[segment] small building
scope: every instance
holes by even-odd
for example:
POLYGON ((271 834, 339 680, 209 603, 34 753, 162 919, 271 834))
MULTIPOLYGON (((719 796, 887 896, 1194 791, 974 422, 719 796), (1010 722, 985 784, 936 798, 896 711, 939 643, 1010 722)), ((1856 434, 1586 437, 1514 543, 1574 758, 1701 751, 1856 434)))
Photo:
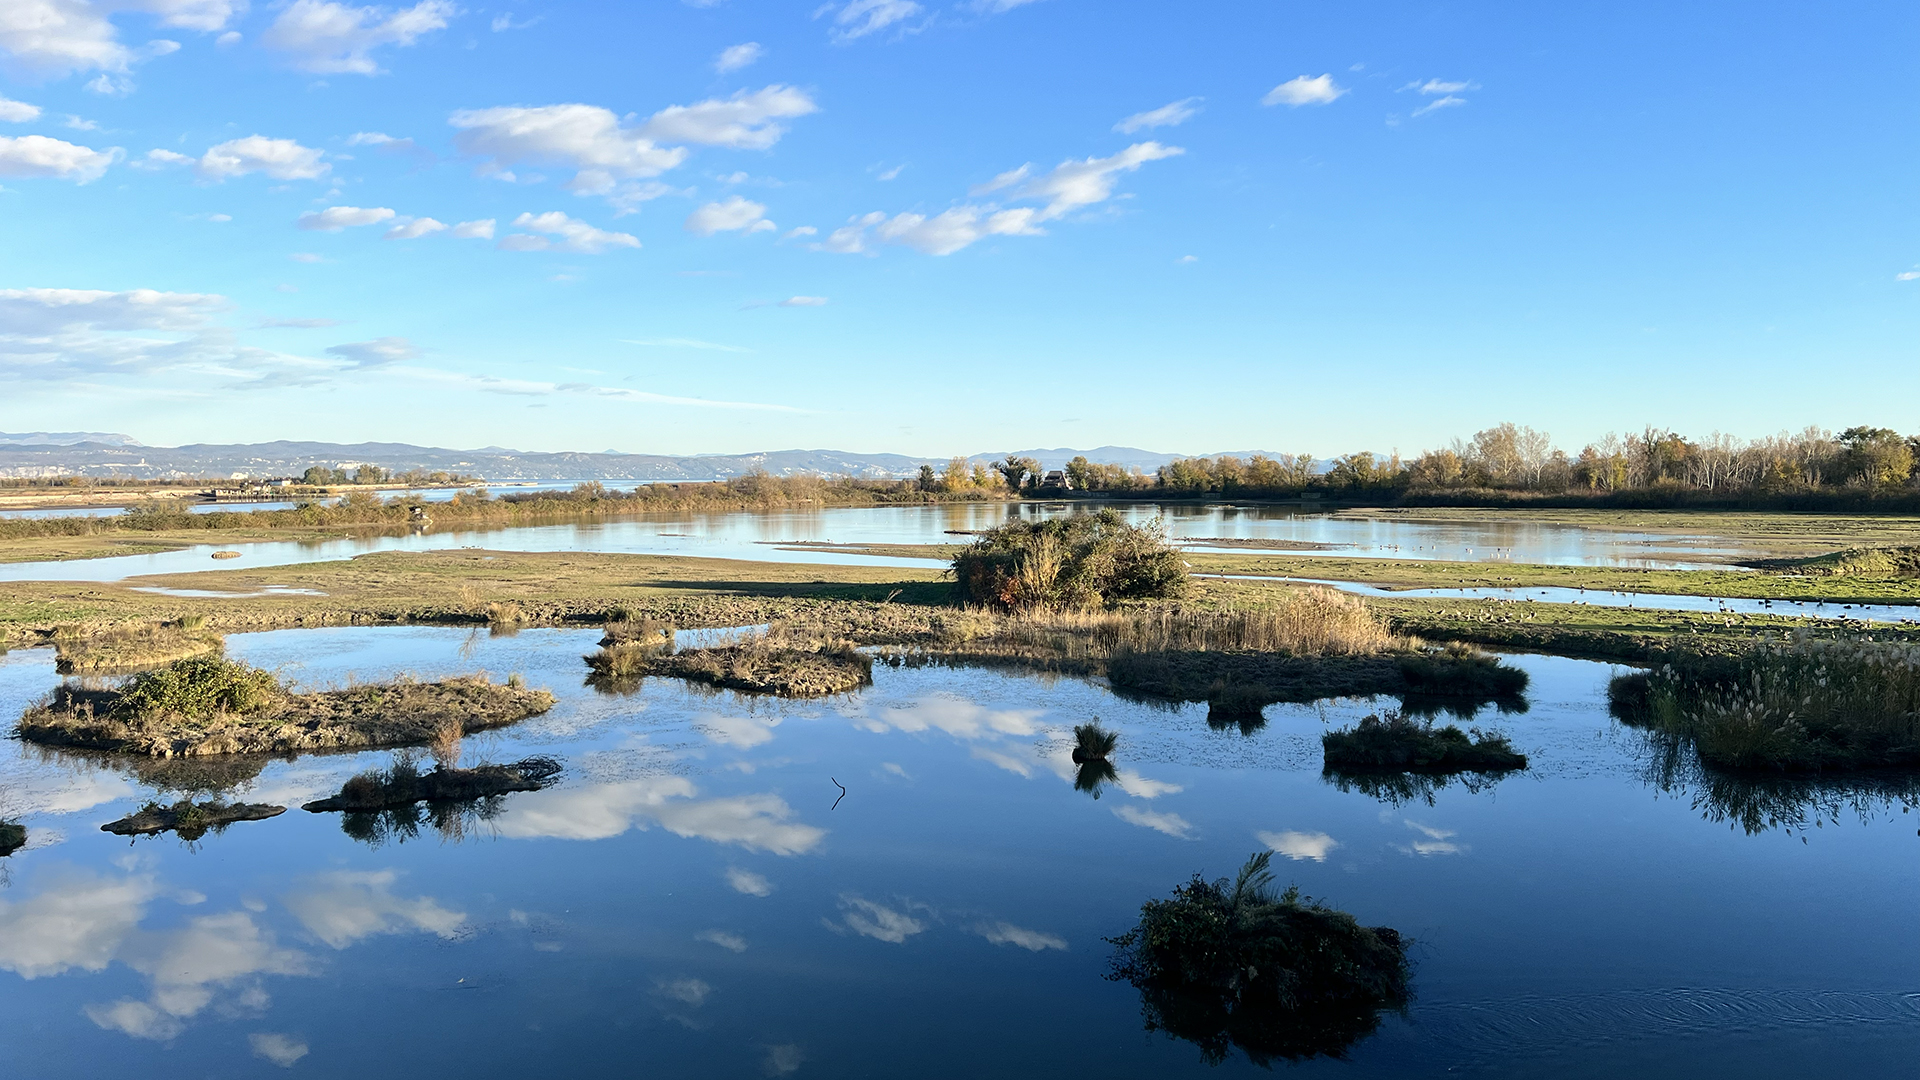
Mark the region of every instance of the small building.
POLYGON ((1042 492, 1050 491, 1062 492, 1071 490, 1071 483, 1064 470, 1049 470, 1044 475, 1039 486, 1042 492))

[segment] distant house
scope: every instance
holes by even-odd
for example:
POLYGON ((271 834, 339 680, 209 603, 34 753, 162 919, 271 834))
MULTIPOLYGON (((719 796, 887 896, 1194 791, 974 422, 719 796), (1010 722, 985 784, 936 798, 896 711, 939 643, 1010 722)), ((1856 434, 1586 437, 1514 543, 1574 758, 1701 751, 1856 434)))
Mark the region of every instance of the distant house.
POLYGON ((1071 483, 1064 470, 1051 470, 1046 472, 1039 486, 1041 492, 1062 492, 1071 490, 1071 483))

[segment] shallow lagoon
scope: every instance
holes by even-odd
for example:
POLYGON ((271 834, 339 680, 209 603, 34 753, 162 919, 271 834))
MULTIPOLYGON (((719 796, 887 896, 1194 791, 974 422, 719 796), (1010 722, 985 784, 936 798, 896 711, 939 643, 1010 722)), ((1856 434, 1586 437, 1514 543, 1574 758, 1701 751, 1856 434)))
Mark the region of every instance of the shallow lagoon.
MULTIPOLYGON (((416 533, 313 542, 271 541, 233 545, 207 544, 172 552, 96 559, 0 564, 0 581, 43 580, 117 581, 132 576, 333 561, 377 551, 467 548, 513 551, 583 551, 692 556, 800 563, 945 566, 940 560, 882 557, 782 546, 790 544, 931 544, 967 542, 968 533, 997 526, 1011 518, 1059 516, 1098 509, 1091 503, 973 503, 686 515, 656 515, 588 523, 485 529, 440 528, 416 533), (240 559, 214 563, 209 555, 227 545, 242 552, 240 559)), ((1349 518, 1283 507, 1118 503, 1126 518, 1140 523, 1162 516, 1172 536, 1193 542, 1195 550, 1242 550, 1207 546, 1205 539, 1257 540, 1308 546, 1288 554, 1686 569, 1717 568, 1746 553, 1720 538, 1511 523, 1465 524, 1349 518)))
MULTIPOLYGON (((1235 1075, 1254 1071, 1241 1057, 1209 1069, 1194 1046, 1142 1032, 1134 990, 1104 980, 1108 937, 1194 871, 1228 875, 1253 849, 1275 847, 1282 881, 1415 938, 1414 1004, 1341 1062, 1318 1060, 1300 1068, 1343 1075, 1784 1076, 1897 1073, 1920 1051, 1919 822, 1896 806, 1750 834, 1649 783, 1650 753, 1604 714, 1605 665, 1533 656, 1529 713, 1477 718, 1509 731, 1534 768, 1475 793, 1456 785, 1397 806, 1321 779, 1317 735, 1379 706, 1275 707, 1255 734, 1208 730, 1203 709, 1127 704, 1089 683, 974 670, 878 668, 874 687, 840 702, 784 703, 705 693, 654 679, 633 697, 603 697, 580 684, 596 631, 535 630, 504 638, 440 628, 348 628, 231 636, 230 652, 313 685, 409 672, 519 671, 562 696, 552 714, 468 743, 469 758, 554 754, 568 766, 559 788, 513 796, 455 843, 432 832, 373 846, 347 837, 338 816, 291 812, 185 844, 170 836, 130 843, 97 831, 151 792, 123 770, 0 743, 0 796, 27 812, 33 842, 7 860, 0 898, 0 1036, 11 1077, 263 1075, 279 1065, 317 1075, 522 1076, 561 1066, 576 1076, 1235 1075), (1095 715, 1122 733, 1118 779, 1095 800, 1071 788, 1066 729, 1095 715)), ((246 798, 294 804, 389 756, 376 752, 268 765, 246 798)), ((0 656, 0 706, 11 716, 54 683, 50 650, 0 656)))

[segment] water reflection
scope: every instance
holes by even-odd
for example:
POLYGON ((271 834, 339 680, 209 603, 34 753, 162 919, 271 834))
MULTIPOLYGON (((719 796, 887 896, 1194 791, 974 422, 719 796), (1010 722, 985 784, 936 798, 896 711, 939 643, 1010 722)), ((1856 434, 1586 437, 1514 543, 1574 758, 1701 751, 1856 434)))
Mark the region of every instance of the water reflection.
POLYGON ((1463 772, 1451 774, 1437 774, 1405 772, 1348 771, 1327 767, 1322 774, 1323 780, 1344 793, 1359 792, 1394 807, 1415 803, 1433 807, 1440 792, 1456 786, 1470 794, 1477 794, 1491 789, 1508 776, 1509 772, 1463 772))
POLYGON ((1073 782, 1074 789, 1091 795, 1094 799, 1098 800, 1105 784, 1118 779, 1118 772, 1111 762, 1102 757, 1087 759, 1076 766, 1073 782))
POLYGON ((686 777, 661 776, 528 793, 517 799, 491 821, 496 834, 506 838, 607 839, 635 828, 643 830, 658 826, 678 836, 743 847, 748 850, 788 856, 804 854, 816 848, 826 836, 826 830, 791 820, 795 812, 784 800, 773 794, 752 794, 698 800, 698 788, 686 777))
POLYGON ((1848 817, 1863 825, 1920 808, 1920 774, 1880 773, 1840 776, 1744 775, 1719 771, 1702 765, 1692 750, 1664 737, 1648 734, 1652 755, 1647 772, 1649 784, 1663 794, 1686 798, 1704 820, 1737 828, 1749 836, 1775 830, 1804 834, 1811 829, 1837 826, 1848 817))

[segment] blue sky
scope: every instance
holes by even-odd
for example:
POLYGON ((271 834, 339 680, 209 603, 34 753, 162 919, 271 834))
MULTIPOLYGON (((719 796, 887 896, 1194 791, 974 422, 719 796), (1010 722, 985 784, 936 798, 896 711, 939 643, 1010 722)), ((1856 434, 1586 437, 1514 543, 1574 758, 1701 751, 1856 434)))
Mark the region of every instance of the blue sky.
POLYGON ((154 444, 301 438, 698 454, 800 446, 937 455, 1026 446, 1129 444, 1163 450, 1416 451, 1508 418, 1549 430, 1563 446, 1647 424, 1755 435, 1808 425, 1920 427, 1920 9, 1910 4, 1131 3, 1124 0, 895 0, 349 5, 317 0, 5 0, 0 18, 0 430, 117 430, 154 444))

